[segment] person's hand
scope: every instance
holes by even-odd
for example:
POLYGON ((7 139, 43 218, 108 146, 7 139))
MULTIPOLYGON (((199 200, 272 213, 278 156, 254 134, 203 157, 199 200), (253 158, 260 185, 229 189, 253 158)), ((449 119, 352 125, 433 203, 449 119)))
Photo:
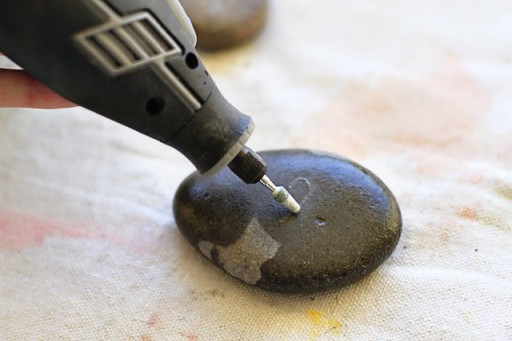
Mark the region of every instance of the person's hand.
POLYGON ((14 107, 37 108, 42 108, 46 109, 72 107, 75 105, 54 92, 44 85, 36 80, 24 71, 20 70, 0 69, 0 107, 14 107))

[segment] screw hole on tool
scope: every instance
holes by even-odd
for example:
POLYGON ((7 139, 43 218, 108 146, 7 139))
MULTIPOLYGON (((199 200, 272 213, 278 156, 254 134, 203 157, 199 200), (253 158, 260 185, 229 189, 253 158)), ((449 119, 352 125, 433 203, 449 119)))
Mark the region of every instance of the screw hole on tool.
POLYGON ((159 97, 155 97, 150 99, 149 99, 146 104, 146 109, 147 113, 153 116, 159 115, 164 109, 165 107, 165 100, 159 97))
POLYGON ((199 61, 197 57, 194 53, 188 53, 186 56, 185 60, 187 65, 190 69, 196 69, 199 65, 199 61))

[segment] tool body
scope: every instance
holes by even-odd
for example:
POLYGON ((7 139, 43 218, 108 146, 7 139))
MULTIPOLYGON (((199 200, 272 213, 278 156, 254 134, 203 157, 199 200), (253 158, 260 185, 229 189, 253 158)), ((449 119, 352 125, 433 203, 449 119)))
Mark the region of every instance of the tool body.
MULTIPOLYGON (((176 0, 47 0, 41 1, 17 0, 4 3, 0 12, 0 50, 32 75, 68 100, 160 141, 178 150, 192 162, 200 173, 214 173, 227 166, 246 183, 262 183, 275 193, 276 186, 265 175, 267 166, 261 157, 245 146, 254 128, 252 118, 240 112, 226 101, 214 83, 195 50, 195 34, 185 13, 176 0)), ((297 214, 300 207, 294 202, 282 201, 283 205, 297 214)))

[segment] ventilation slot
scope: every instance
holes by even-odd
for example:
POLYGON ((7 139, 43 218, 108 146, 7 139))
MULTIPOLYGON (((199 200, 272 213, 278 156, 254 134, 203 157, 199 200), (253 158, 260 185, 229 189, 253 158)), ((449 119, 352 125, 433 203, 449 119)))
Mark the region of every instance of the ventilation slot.
POLYGON ((128 34, 124 28, 118 28, 111 31, 111 33, 129 54, 132 61, 138 61, 145 58, 146 56, 144 52, 133 38, 128 34))
POLYGON ((169 41, 166 36, 155 27, 148 19, 146 19, 139 21, 135 22, 128 26, 132 29, 130 30, 134 35, 134 36, 139 42, 145 46, 148 52, 152 52, 152 55, 160 54, 169 52, 175 49, 173 42, 169 41))
POLYGON ((124 26, 126 31, 137 44, 144 52, 148 56, 158 56, 159 52, 158 46, 153 43, 149 42, 146 37, 148 34, 141 31, 140 27, 136 27, 135 23, 124 26))
POLYGON ((104 46, 99 40, 98 37, 92 37, 88 39, 88 41, 94 49, 94 51, 97 57, 101 59, 104 63, 108 64, 113 68, 118 68, 122 66, 122 65, 121 61, 114 56, 109 49, 104 46))
POLYGON ((121 74, 155 61, 162 60, 169 61, 180 57, 182 52, 179 46, 174 40, 149 13, 140 13, 127 18, 123 18, 120 22, 109 25, 91 29, 76 36, 82 46, 92 54, 96 60, 105 66, 108 72, 117 75, 121 74))

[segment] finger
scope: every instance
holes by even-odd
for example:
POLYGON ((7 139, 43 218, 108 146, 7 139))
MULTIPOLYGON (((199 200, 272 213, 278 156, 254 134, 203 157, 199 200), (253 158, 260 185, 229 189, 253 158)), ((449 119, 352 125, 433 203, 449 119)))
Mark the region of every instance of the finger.
POLYGON ((16 70, 0 69, 0 107, 15 107, 38 108, 48 109, 53 108, 62 108, 75 106, 75 105, 54 92, 44 85, 36 80, 24 71, 16 70))

